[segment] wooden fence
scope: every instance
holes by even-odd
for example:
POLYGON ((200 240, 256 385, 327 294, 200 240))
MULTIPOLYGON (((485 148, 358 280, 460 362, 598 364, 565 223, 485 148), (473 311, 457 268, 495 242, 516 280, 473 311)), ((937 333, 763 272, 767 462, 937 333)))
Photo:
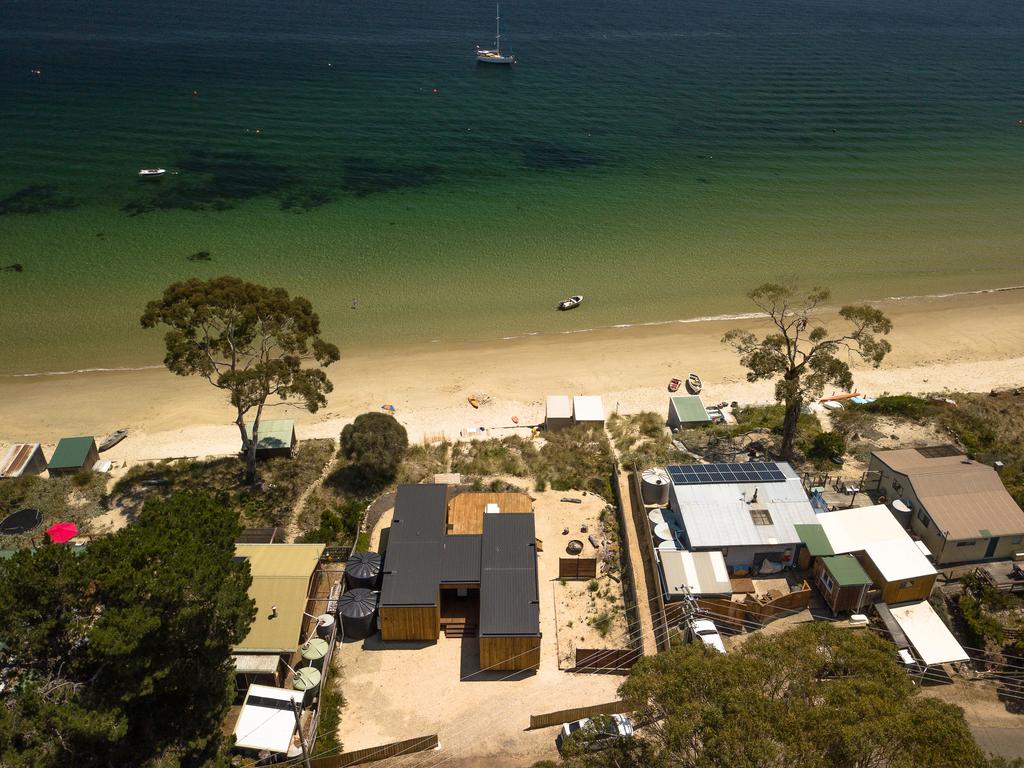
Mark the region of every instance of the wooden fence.
POLYGON ((588 649, 576 648, 575 653, 575 667, 568 671, 577 672, 597 672, 601 673, 616 672, 626 672, 643 656, 642 651, 635 649, 588 649))
POLYGON ((633 504, 634 523, 641 541, 639 542, 643 563, 643 569, 649 596, 653 594, 652 602, 642 608, 651 610, 655 641, 659 653, 670 649, 671 627, 678 625, 678 619, 672 622, 667 608, 657 574, 658 570, 649 518, 642 502, 641 472, 634 461, 630 481, 630 488, 633 504))
MULTIPOLYGON (((643 650, 642 626, 640 619, 638 601, 634 579, 634 567, 640 568, 642 574, 643 564, 639 563, 634 566, 632 562, 629 527, 626 523, 626 516, 631 511, 630 499, 623 499, 621 491, 621 467, 616 461, 613 465, 611 481, 616 503, 615 508, 620 541, 619 552, 623 593, 627 623, 631 629, 629 633, 630 643, 643 650)), ((627 480, 627 491, 629 485, 627 480)))
POLYGON ((596 558, 559 558, 559 579, 584 580, 596 578, 597 568, 597 562, 596 558))
POLYGON ((537 715, 530 715, 530 730, 558 725, 601 714, 608 715, 624 712, 630 709, 626 703, 620 700, 603 704, 586 706, 537 715))
POLYGON ((330 756, 310 759, 311 768, 342 768, 433 749, 438 746, 438 734, 414 738, 375 747, 367 748, 330 756))

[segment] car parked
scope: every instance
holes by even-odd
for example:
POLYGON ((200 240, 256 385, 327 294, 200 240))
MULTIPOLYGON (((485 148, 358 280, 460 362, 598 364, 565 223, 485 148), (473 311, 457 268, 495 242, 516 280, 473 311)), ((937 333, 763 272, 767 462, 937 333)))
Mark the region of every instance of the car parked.
POLYGON ((684 638, 686 642, 700 642, 722 654, 727 654, 723 640, 716 626, 711 620, 703 619, 695 619, 688 622, 684 627, 684 638))
POLYGON ((616 739, 633 737, 634 727, 625 714, 614 714, 609 716, 597 716, 597 718, 586 718, 563 724, 562 729, 556 739, 556 746, 561 753, 567 739, 574 737, 582 740, 588 752, 607 748, 613 744, 616 739))

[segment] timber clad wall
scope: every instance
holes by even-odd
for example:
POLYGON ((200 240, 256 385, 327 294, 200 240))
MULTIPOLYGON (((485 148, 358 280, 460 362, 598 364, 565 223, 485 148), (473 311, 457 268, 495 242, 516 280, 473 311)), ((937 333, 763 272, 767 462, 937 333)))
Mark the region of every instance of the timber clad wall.
POLYGON ((408 607, 380 606, 379 611, 381 630, 381 639, 385 641, 412 640, 434 641, 438 639, 440 630, 439 613, 439 606, 412 606, 408 607))
POLYGON ((882 601, 891 604, 919 600, 925 600, 929 597, 938 574, 932 574, 921 576, 905 581, 886 582, 880 573, 869 558, 863 555, 858 555, 858 561, 875 584, 880 588, 882 601))
POLYGON ((509 637, 488 636, 479 638, 480 666, 482 670, 518 670, 537 669, 540 664, 540 653, 541 637, 509 637))
POLYGON ((833 577, 831 592, 822 581, 821 574, 827 570, 821 558, 815 558, 813 573, 815 584, 833 613, 854 612, 859 611, 866 602, 866 597, 869 587, 865 585, 847 586, 840 586, 833 577))

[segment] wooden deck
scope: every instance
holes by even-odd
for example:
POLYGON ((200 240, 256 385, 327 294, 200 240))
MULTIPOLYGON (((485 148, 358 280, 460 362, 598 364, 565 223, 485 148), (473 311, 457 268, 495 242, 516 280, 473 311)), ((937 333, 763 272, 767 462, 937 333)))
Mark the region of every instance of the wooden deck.
POLYGON ((466 534, 482 534, 484 511, 487 505, 493 503, 498 505, 501 513, 529 513, 533 511, 531 497, 525 493, 511 493, 467 492, 458 494, 449 502, 447 515, 448 533, 453 535, 466 534))

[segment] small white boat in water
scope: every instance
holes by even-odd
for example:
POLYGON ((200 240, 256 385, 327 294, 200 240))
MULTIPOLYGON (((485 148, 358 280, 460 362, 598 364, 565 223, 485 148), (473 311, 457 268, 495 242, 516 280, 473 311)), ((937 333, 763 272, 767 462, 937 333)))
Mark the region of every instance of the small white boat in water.
POLYGON ((144 168, 139 171, 138 174, 141 177, 158 177, 166 174, 166 169, 160 168, 150 168, 148 169, 144 168))
POLYGON ((569 310, 578 306, 583 302, 583 295, 575 295, 562 301, 557 305, 557 309, 561 311, 569 310))
POLYGON ((500 47, 500 8, 496 4, 496 28, 495 49, 491 50, 485 50, 477 47, 476 55, 478 63, 510 65, 516 62, 516 57, 512 54, 502 54, 500 47))

